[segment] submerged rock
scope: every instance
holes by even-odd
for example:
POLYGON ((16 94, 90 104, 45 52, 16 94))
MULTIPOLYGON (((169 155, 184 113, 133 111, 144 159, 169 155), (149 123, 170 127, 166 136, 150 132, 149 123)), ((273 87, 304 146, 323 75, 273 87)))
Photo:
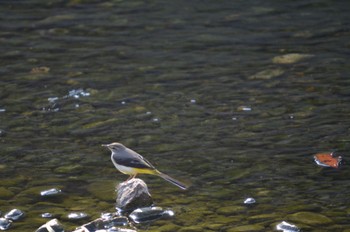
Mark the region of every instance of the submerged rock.
POLYGON ((291 64, 296 63, 300 61, 314 56, 315 55, 307 54, 292 53, 288 54, 277 56, 272 59, 272 62, 276 64, 291 64))
MULTIPOLYGON (((111 227, 113 228, 105 229, 98 230, 95 232, 137 232, 136 230, 123 228, 111 227)), ((89 232, 85 230, 75 230, 77 231, 73 231, 76 232, 89 232)))
POLYGON ((116 202, 117 204, 117 208, 122 209, 120 210, 125 211, 129 212, 134 210, 138 208, 147 207, 152 205, 153 201, 147 187, 146 183, 142 180, 137 178, 134 178, 130 180, 122 183, 118 185, 117 190, 117 198, 116 202))
POLYGON ((284 70, 279 68, 274 68, 276 69, 270 69, 264 70, 253 75, 248 78, 248 79, 253 80, 267 80, 280 76, 285 72, 284 70))
POLYGON ((51 68, 44 66, 40 66, 42 67, 33 67, 30 72, 32 74, 45 74, 49 73, 50 69, 51 68))
POLYGON ((120 231, 118 227, 123 226, 127 226, 129 225, 129 221, 127 217, 123 216, 119 216, 115 214, 111 214, 107 217, 108 216, 104 215, 100 218, 83 225, 77 228, 74 232, 99 231, 120 231))
POLYGON ((145 223, 156 220, 160 219, 169 218, 173 216, 174 216, 174 212, 171 210, 165 210, 160 207, 146 207, 144 208, 140 208, 133 211, 129 216, 135 223, 145 223))
POLYGON ((53 219, 49 221, 37 229, 35 232, 64 232, 64 229, 57 219, 53 219))
POLYGON ((24 216, 24 212, 18 209, 12 209, 12 210, 5 214, 4 217, 7 219, 14 221, 16 221, 20 219, 24 216))
POLYGON ((11 221, 5 218, 0 218, 0 230, 8 230, 6 229, 10 228, 11 224, 11 221))
POLYGON ((8 199, 12 198, 15 194, 11 191, 4 187, 0 187, 0 198, 3 199, 8 199))
POLYGON ((265 228, 261 225, 257 224, 252 224, 254 225, 245 225, 234 227, 230 229, 227 230, 227 232, 238 232, 243 231, 241 232, 246 231, 253 232, 264 231, 265 228))
POLYGON ((332 223, 332 220, 329 218, 321 214, 312 212, 298 212, 288 216, 288 220, 289 218, 292 222, 293 221, 309 225, 321 225, 328 224, 332 223))

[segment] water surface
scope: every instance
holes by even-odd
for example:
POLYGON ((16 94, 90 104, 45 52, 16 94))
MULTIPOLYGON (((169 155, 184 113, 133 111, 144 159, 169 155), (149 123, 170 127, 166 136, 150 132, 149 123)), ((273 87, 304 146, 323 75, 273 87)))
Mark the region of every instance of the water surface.
POLYGON ((346 158, 349 148, 350 81, 349 77, 349 3, 345 1, 312 0, 304 1, 81 1, 46 1, 29 0, 25 1, 1 1, 0 6, 0 96, 1 186, 0 211, 4 212, 17 207, 26 212, 25 219, 14 223, 13 231, 32 231, 48 220, 40 218, 40 213, 53 212, 67 228, 73 228, 86 221, 70 222, 66 219, 68 212, 81 211, 88 213, 93 220, 103 212, 114 212, 115 185, 128 178, 115 170, 109 159, 109 152, 100 144, 118 141, 142 154, 162 171, 192 184, 190 190, 184 192, 156 177, 143 176, 158 206, 173 208, 177 216, 172 220, 158 222, 140 229, 156 231, 242 231, 249 226, 249 231, 273 231, 276 224, 284 220, 295 224, 304 231, 349 231, 349 170, 346 165, 339 170, 322 169, 313 163, 313 153, 338 151, 346 158), (302 212, 311 212, 331 219, 307 224, 294 217, 302 212), (303 59, 287 64, 275 63, 273 57, 294 53, 309 55, 303 59), (63 195, 48 199, 40 197, 39 192, 53 187, 62 188, 63 195), (254 197, 258 203, 252 207, 243 206, 243 201, 248 197, 254 197))

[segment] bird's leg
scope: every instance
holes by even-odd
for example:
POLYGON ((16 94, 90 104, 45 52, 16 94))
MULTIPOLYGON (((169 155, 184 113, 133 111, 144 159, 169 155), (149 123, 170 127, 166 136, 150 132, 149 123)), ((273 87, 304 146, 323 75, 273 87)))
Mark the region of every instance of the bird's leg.
POLYGON ((125 181, 128 181, 136 177, 137 174, 132 174, 134 175, 130 175, 128 179, 125 181))

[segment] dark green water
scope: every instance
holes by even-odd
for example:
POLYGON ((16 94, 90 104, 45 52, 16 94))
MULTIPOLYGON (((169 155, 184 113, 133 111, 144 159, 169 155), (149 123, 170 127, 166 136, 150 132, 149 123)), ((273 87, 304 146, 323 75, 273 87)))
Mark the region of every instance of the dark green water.
POLYGON ((4 0, 0 4, 0 211, 4 212, 17 207, 26 213, 26 217, 13 225, 12 231, 33 231, 48 220, 40 218, 40 213, 53 212, 68 229, 89 221, 69 222, 65 216, 71 211, 87 212, 92 220, 102 212, 113 212, 115 199, 114 186, 128 177, 117 172, 110 161, 108 152, 100 144, 118 141, 142 154, 162 171, 193 184, 190 190, 184 192, 156 177, 143 176, 158 206, 173 208, 176 214, 174 219, 155 223, 142 229, 150 231, 274 231, 276 224, 284 220, 296 225, 304 231, 350 231, 349 170, 347 165, 338 170, 322 169, 314 164, 313 155, 318 152, 339 151, 346 159, 350 149, 350 88, 349 41, 350 3, 346 1, 309 0, 303 1, 92 1, 86 0, 16 1, 4 0), (310 56, 287 64, 278 63, 272 58, 293 53, 310 56), (40 191, 54 187, 61 188, 64 194, 58 197, 46 199, 39 196, 40 191), (258 203, 252 207, 243 206, 246 197, 254 197, 258 203))

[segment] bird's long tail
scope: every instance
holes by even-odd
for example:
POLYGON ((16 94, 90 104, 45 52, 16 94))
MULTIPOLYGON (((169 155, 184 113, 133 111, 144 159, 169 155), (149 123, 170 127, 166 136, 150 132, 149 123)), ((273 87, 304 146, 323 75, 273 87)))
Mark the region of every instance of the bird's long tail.
POLYGON ((158 171, 158 175, 164 179, 165 180, 175 185, 184 190, 185 190, 189 187, 186 184, 182 183, 179 181, 165 174, 158 171))

